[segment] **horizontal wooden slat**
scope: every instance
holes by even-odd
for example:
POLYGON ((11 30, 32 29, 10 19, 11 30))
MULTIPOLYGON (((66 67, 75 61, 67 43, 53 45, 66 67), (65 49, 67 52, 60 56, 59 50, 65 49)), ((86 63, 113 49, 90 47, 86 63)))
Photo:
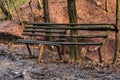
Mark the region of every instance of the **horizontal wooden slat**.
POLYGON ((55 35, 49 34, 45 34, 31 33, 23 33, 23 35, 28 36, 37 36, 50 37, 69 37, 82 38, 104 38, 108 36, 107 34, 102 34, 104 35, 100 34, 96 34, 82 35, 74 35, 60 34, 53 34, 55 35))
POLYGON ((91 46, 89 45, 94 46, 102 45, 104 43, 96 43, 88 42, 84 43, 86 42, 80 42, 82 43, 78 42, 79 43, 73 42, 55 42, 55 44, 66 45, 77 45, 82 46, 87 45, 91 46))
POLYGON ((50 41, 55 42, 62 42, 66 40, 67 39, 62 38, 60 39, 53 39, 50 41))
POLYGON ((15 42, 19 43, 30 44, 38 44, 42 43, 40 44, 51 45, 49 44, 54 45, 78 45, 82 46, 87 45, 96 46, 104 44, 102 42, 98 43, 88 42, 85 43, 81 42, 82 43, 78 42, 80 43, 74 42, 58 42, 44 41, 32 40, 28 40, 20 39, 15 42))
POLYGON ((31 29, 29 28, 40 29, 59 29, 68 30, 66 29, 75 30, 90 30, 101 31, 112 30, 111 26, 102 25, 92 26, 94 25, 91 25, 87 26, 76 26, 72 27, 68 26, 63 26, 59 27, 53 26, 25 26, 25 28, 31 29))
POLYGON ((40 25, 38 26, 44 25, 45 27, 45 25, 49 26, 50 25, 61 25, 72 26, 76 26, 81 25, 79 26, 84 25, 86 26, 87 25, 110 25, 114 26, 116 24, 112 23, 114 24, 110 23, 111 24, 107 23, 103 23, 93 24, 86 24, 74 23, 47 23, 35 22, 25 22, 25 24, 32 25, 40 25))
POLYGON ((15 42, 17 43, 30 44, 39 44, 52 45, 59 45, 52 42, 48 41, 44 41, 34 40, 27 40, 23 39, 19 39, 15 42))
POLYGON ((88 24, 74 23, 48 23, 34 22, 25 22, 26 24, 31 25, 44 26, 59 26, 57 27, 62 26, 100 26, 98 25, 107 26, 111 26, 111 28, 112 26, 111 31, 116 31, 117 29, 116 25, 113 23, 100 23, 92 24, 88 24))
POLYGON ((23 30, 23 32, 41 32, 48 33, 46 32, 51 33, 62 33, 66 30, 62 31, 64 30, 58 30, 60 31, 56 30, 52 31, 54 30, 37 30, 31 29, 33 30, 25 30, 27 29, 23 30))

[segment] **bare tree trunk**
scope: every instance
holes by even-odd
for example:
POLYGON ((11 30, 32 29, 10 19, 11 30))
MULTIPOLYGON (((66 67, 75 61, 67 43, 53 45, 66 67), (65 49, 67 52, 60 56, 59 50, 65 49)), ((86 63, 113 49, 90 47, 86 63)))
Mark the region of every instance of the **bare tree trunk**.
POLYGON ((40 11, 43 7, 41 1, 42 0, 38 0, 38 5, 40 11))
POLYGON ((11 14, 12 14, 11 11, 10 4, 10 0, 7 0, 7 4, 8 10, 10 13, 11 14))
POLYGON ((12 17, 10 13, 5 7, 2 1, 3 0, 0 0, 0 7, 1 9, 8 19, 11 19, 12 17))
POLYGON ((33 18, 33 22, 35 19, 35 15, 31 4, 32 2, 32 0, 30 0, 29 3, 30 8, 33 18))
POLYGON ((108 12, 108 0, 105 0, 105 11, 108 12))
POLYGON ((22 28, 24 24, 23 23, 20 15, 16 7, 15 6, 14 0, 13 2, 12 0, 13 6, 17 14, 19 22, 20 22, 20 25, 22 25, 22 28))

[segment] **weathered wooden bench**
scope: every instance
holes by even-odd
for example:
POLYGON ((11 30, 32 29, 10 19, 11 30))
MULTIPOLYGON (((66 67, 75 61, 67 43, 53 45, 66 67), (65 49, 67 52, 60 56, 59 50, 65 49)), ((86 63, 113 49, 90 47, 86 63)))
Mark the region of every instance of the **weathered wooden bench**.
MULTIPOLYGON (((100 62, 102 62, 102 56, 101 58, 100 48, 105 42, 108 36, 108 32, 110 31, 114 31, 116 30, 113 24, 71 24, 73 23, 69 24, 62 24, 46 23, 29 22, 25 23, 28 24, 24 27, 23 34, 25 36, 35 37, 31 39, 20 39, 16 41, 19 43, 27 44, 26 45, 30 54, 30 56, 32 56, 31 49, 30 51, 29 45, 34 44, 42 44, 40 49, 41 49, 40 51, 39 58, 38 62, 40 62, 40 60, 43 48, 43 45, 51 45, 56 46, 58 51, 59 57, 61 60, 62 58, 61 56, 63 52, 60 51, 60 47, 58 46, 67 45, 71 45, 86 46, 86 45, 89 46, 98 46, 99 56, 100 62), (71 30, 78 31, 78 35, 76 34, 71 34, 69 33, 71 30), (77 41, 79 42, 75 42, 71 41, 71 38, 75 38, 79 40, 77 41), (91 40, 87 41, 87 42, 84 40, 82 41, 78 39, 90 39, 89 38, 91 39, 92 37, 93 41, 91 40), (45 38, 44 40, 38 39, 39 37, 43 37, 45 38), (88 31, 85 33, 83 32, 81 35, 79 32, 81 32, 82 31, 88 31), (101 40, 94 40, 95 38, 99 39, 101 40)), ((61 51, 64 51, 64 46, 62 48, 63 50, 61 51)))

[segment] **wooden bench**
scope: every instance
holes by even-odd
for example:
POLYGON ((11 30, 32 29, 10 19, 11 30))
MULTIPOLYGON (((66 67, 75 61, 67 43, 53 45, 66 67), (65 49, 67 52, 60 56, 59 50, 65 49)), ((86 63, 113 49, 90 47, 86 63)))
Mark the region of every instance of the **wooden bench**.
POLYGON ((108 36, 108 32, 110 31, 114 31, 116 30, 113 24, 71 24, 73 23, 69 24, 62 24, 46 23, 29 22, 25 23, 28 24, 24 27, 23 34, 24 36, 28 36, 33 37, 35 38, 27 39, 21 39, 17 40, 17 43, 21 43, 26 44, 27 47, 30 54, 30 56, 32 56, 31 49, 30 51, 29 45, 34 44, 43 44, 40 47, 39 59, 38 61, 39 63, 41 58, 43 47, 43 45, 51 45, 56 46, 58 51, 59 57, 61 60, 62 58, 61 56, 64 52, 64 45, 70 45, 87 46, 85 45, 90 46, 98 46, 99 56, 100 62, 102 62, 102 56, 101 58, 100 48, 105 42, 108 36), (72 34, 68 33, 72 30, 80 32, 83 31, 87 31, 84 35, 83 33, 81 34, 72 34), (77 38, 78 40, 78 42, 73 42, 72 43, 71 38, 77 38), (89 38, 91 39, 92 37, 93 41, 91 40, 86 42, 85 40, 81 41, 80 39, 89 39, 89 38), (41 37, 42 37, 46 38, 43 40, 39 39, 37 39, 41 37), (62 52, 60 49, 61 47, 58 46, 62 46, 62 52), (99 39, 101 40, 94 40, 95 38, 99 39))

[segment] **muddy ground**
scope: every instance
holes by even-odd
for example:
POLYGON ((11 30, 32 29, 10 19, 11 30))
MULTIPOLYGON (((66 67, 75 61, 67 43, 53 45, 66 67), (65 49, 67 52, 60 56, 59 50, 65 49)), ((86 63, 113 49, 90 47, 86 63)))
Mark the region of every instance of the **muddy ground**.
MULTIPOLYGON (((66 61, 59 61, 57 52, 54 50, 55 51, 51 51, 47 49, 45 49, 42 57, 42 62, 39 64, 38 65, 37 57, 35 58, 29 58, 28 52, 25 46, 23 45, 14 45, 14 49, 11 56, 10 55, 7 45, 3 45, 5 46, 0 46, 0 80, 120 80, 120 58, 115 65, 111 65, 110 62, 112 61, 108 61, 101 63, 98 62, 100 61, 96 61, 89 56, 84 59, 81 65, 78 64, 78 62, 72 63, 70 63, 66 61)), ((34 56, 37 56, 38 54, 38 49, 35 47, 34 49, 31 45, 31 49, 34 53, 34 56)), ((96 57, 98 56, 97 53, 94 53, 94 57, 96 57)))

